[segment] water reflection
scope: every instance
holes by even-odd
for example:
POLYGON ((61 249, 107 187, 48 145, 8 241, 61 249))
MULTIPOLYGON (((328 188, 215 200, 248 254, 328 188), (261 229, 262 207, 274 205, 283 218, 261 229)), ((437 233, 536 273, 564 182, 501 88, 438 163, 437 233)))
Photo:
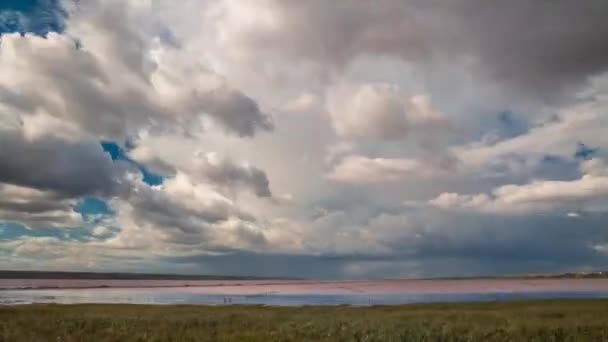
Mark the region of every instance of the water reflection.
POLYGON ((205 293, 203 288, 199 289, 185 288, 131 288, 109 289, 63 289, 41 290, 8 290, 0 291, 0 304, 13 305, 40 303, 75 304, 88 303, 101 303, 116 304, 120 303, 139 304, 192 304, 223 305, 246 304, 286 306, 319 305, 391 305, 413 303, 498 301, 533 299, 586 298, 608 298, 608 291, 574 291, 546 292, 542 291, 524 292, 433 293, 347 294, 281 294, 273 293, 253 295, 223 294, 205 293))

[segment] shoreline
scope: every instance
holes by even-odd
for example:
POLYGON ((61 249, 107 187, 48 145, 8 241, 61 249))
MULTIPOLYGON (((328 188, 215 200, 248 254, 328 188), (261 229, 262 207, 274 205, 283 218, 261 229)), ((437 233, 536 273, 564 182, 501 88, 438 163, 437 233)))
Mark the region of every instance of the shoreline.
POLYGON ((293 277, 270 277, 227 275, 210 275, 176 274, 138 273, 114 272, 82 272, 60 271, 48 271, 0 270, 0 279, 47 280, 55 279, 70 280, 116 280, 149 281, 279 281, 350 282, 373 281, 403 281, 426 280, 509 280, 513 279, 520 280, 553 279, 608 279, 608 271, 600 271, 580 272, 516 274, 476 276, 459 276, 407 278, 336 279, 312 279, 293 277))
POLYGON ((513 292, 542 291, 608 291, 608 279, 604 278, 520 278, 494 279, 455 279, 447 280, 431 279, 409 280, 352 280, 340 281, 288 280, 209 280, 187 281, 151 280, 101 280, 79 279, 0 279, 0 292, 12 291, 59 290, 97 290, 170 289, 202 292, 207 291, 211 294, 236 294, 248 295, 260 293, 295 294, 389 294, 434 293, 513 292))
POLYGON ((524 306, 529 305, 544 305, 578 303, 587 303, 600 305, 605 304, 608 310, 608 297, 604 298, 545 298, 475 301, 448 301, 426 302, 417 302, 394 304, 315 304, 290 305, 234 303, 227 304, 176 303, 169 304, 161 303, 37 303, 15 304, 0 304, 0 311, 14 308, 16 309, 25 307, 34 308, 38 307, 45 308, 65 307, 66 308, 89 308, 104 307, 113 308, 134 307, 139 308, 144 307, 173 309, 174 308, 187 308, 210 309, 233 308, 231 309, 246 308, 275 309, 284 310, 311 309, 324 309, 333 310, 342 308, 362 310, 371 309, 389 309, 393 310, 406 309, 425 309, 436 307, 451 309, 456 309, 476 307, 524 306))

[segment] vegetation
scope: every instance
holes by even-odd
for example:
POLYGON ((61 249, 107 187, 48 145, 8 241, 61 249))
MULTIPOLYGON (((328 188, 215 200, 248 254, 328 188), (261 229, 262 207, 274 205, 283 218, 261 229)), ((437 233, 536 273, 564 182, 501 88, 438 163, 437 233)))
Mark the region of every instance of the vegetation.
POLYGON ((375 307, 321 307, 197 306, 91 305, 39 305, 0 308, 0 341, 604 341, 608 340, 608 300, 575 300, 571 301, 554 301, 454 304, 435 304, 375 307))

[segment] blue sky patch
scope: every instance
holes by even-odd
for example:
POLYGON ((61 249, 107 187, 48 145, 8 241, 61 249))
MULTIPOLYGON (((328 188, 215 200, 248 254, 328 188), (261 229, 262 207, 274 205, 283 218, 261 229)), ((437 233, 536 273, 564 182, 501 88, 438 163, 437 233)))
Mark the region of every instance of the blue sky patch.
POLYGON ((64 240, 71 240, 86 241, 94 238, 93 233, 94 227, 101 223, 106 218, 113 215, 113 213, 105 201, 94 197, 84 197, 73 209, 80 214, 87 223, 82 227, 71 229, 59 229, 50 227, 45 229, 30 229, 18 223, 12 222, 0 222, 0 240, 11 240, 23 237, 52 237, 64 240))
POLYGON ((599 148, 592 148, 581 142, 580 141, 577 145, 576 152, 575 150, 574 157, 576 158, 586 160, 592 159, 594 155, 598 152, 599 148))
MULTIPOLYGON (((118 160, 125 161, 134 166, 141 172, 143 177, 143 181, 149 185, 153 186, 160 185, 164 182, 164 177, 149 170, 146 166, 131 159, 128 155, 126 150, 116 142, 106 141, 101 143, 103 150, 111 156, 112 160, 118 160)), ((130 148, 133 148, 134 146, 133 142, 128 141, 126 145, 130 148)))
POLYGON ((44 36, 49 32, 62 32, 64 29, 64 24, 66 13, 62 7, 59 0, 4 0, 0 2, 0 34, 16 32, 25 33, 32 33, 44 36))
POLYGON ((74 210, 82 215, 85 219, 89 216, 100 216, 98 215, 105 216, 113 214, 106 202, 100 199, 93 197, 85 197, 75 206, 74 210))
POLYGON ((5 240, 13 240, 24 237, 53 237, 62 240, 75 240, 84 241, 89 240, 92 236, 90 229, 86 228, 68 229, 58 229, 54 228, 42 229, 29 229, 22 225, 14 222, 0 222, 0 241, 5 240))

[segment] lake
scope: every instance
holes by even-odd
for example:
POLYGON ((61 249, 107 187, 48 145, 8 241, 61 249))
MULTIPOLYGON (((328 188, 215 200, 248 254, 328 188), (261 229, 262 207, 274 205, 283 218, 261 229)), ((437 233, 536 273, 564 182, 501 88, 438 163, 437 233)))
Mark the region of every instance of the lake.
POLYGON ((414 303, 492 301, 537 299, 588 298, 608 298, 608 279, 473 279, 451 280, 388 280, 366 281, 305 281, 283 280, 178 281, 172 280, 122 280, 0 279, 0 304, 11 305, 41 303, 75 304, 82 303, 176 304, 206 304, 211 305, 250 304, 286 306, 319 305, 390 305, 414 303))

